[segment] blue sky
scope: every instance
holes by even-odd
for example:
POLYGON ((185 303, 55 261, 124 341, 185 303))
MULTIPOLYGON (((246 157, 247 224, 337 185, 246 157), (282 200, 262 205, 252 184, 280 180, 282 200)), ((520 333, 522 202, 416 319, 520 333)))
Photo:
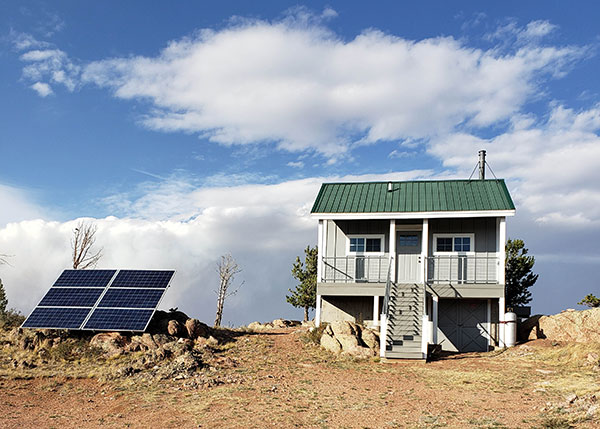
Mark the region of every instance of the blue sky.
POLYGON ((600 222, 600 141, 598 27, 599 9, 595 2, 580 2, 576 8, 557 1, 484 3, 476 2, 328 2, 183 2, 174 6, 156 2, 24 2, 0 4, 0 159, 0 253, 12 254, 12 266, 0 270, 14 305, 27 311, 68 260, 69 233, 78 217, 99 219, 99 244, 105 247, 105 266, 176 266, 179 292, 170 292, 170 302, 206 320, 212 317, 213 266, 218 255, 230 250, 244 266, 245 289, 232 302, 231 324, 296 314, 282 301, 287 288, 293 286, 288 267, 307 242, 316 242, 316 226, 306 215, 322 180, 457 177, 469 177, 479 148, 487 148, 494 173, 507 179, 518 207, 518 216, 508 222, 509 236, 523 237, 537 258, 540 277, 533 310, 549 312, 574 305, 585 293, 599 291, 592 275, 600 259, 596 245, 600 222), (180 304, 181 297, 190 295, 201 304, 180 304), (31 272, 23 273, 28 261, 40 261, 31 272))

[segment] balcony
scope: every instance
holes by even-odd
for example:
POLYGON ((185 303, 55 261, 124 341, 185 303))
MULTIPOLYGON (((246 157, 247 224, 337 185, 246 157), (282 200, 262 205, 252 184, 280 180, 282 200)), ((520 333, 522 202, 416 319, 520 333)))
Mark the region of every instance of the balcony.
POLYGON ((494 254, 493 256, 476 254, 477 255, 440 255, 427 258, 427 273, 428 283, 433 284, 498 284, 498 278, 499 258, 494 254))
POLYGON ((389 256, 354 256, 332 257, 323 257, 321 282, 342 283, 385 283, 388 277, 389 261, 389 256))

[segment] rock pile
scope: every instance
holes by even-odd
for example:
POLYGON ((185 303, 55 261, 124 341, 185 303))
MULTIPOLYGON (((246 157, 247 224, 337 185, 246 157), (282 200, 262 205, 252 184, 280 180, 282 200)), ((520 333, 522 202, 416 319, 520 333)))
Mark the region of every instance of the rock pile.
POLYGON ((600 308, 594 308, 582 311, 567 310, 555 315, 547 316, 536 315, 528 319, 519 326, 519 338, 523 340, 531 340, 535 339, 546 338, 557 341, 576 342, 600 342, 600 308))
POLYGON ((286 328, 300 326, 301 322, 300 321, 281 319, 276 319, 271 322, 264 323, 264 324, 257 321, 251 323, 246 327, 253 331, 262 331, 274 329, 286 328))
POLYGON ((340 353, 360 358, 367 358, 379 355, 379 339, 378 332, 360 326, 354 323, 346 321, 335 321, 328 325, 324 330, 320 340, 320 343, 323 348, 334 353, 340 353))

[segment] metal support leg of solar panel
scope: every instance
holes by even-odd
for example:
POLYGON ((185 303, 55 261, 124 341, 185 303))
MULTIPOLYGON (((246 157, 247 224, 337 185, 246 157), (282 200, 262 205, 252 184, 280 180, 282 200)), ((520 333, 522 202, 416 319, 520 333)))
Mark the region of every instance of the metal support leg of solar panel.
POLYGON ((176 272, 172 270, 65 270, 56 281, 22 325, 23 328, 84 330, 99 331, 124 331, 141 332, 145 331, 176 272))

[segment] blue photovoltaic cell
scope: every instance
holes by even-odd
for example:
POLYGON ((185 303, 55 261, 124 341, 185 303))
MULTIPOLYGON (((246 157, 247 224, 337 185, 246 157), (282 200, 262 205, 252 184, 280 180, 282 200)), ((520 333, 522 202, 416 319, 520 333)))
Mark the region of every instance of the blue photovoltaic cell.
POLYGON ((134 288, 159 288, 163 289, 167 287, 175 271, 137 270, 121 270, 117 275, 114 281, 111 283, 111 287, 134 288))
POLYGON ((156 307, 166 289, 143 289, 139 288, 133 289, 127 289, 109 288, 98 305, 98 307, 110 307, 133 308, 149 308, 153 309, 156 307))
POLYGON ((96 287, 105 288, 117 270, 64 270, 53 286, 56 287, 96 287))
POLYGON ((103 308, 97 308, 86 323, 83 329, 94 330, 134 331, 143 331, 150 319, 154 310, 125 309, 103 308))
POLYGON ((90 311, 90 308, 51 308, 37 307, 31 314, 23 324, 22 327, 29 328, 49 328, 72 329, 79 329, 82 323, 90 311))
POLYGON ((105 288, 55 288, 51 288, 38 305, 42 307, 48 306, 67 307, 93 307, 105 288))

